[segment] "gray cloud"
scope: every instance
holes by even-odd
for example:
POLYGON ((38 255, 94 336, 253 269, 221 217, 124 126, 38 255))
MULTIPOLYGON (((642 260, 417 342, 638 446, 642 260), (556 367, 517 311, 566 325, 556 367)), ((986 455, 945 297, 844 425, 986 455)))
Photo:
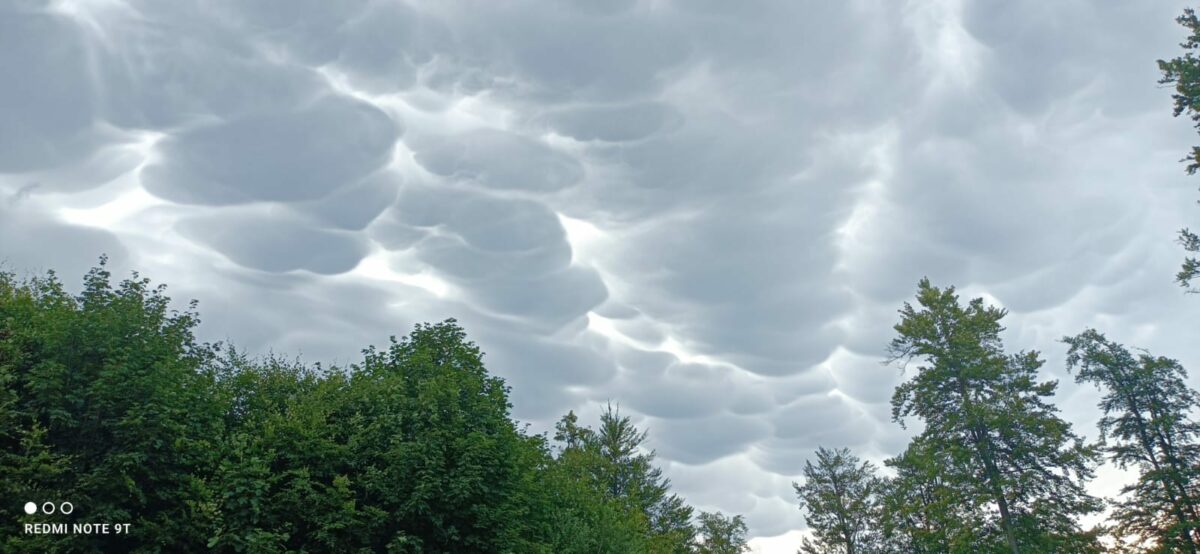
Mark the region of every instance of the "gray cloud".
POLYGON ((101 255, 107 255, 112 270, 124 271, 129 269, 129 253, 115 234, 101 229, 67 224, 41 213, 26 211, 20 202, 11 202, 9 206, 0 205, 0 268, 5 271, 14 271, 21 275, 37 275, 49 270, 55 271, 64 281, 74 285, 88 269, 95 265, 101 255))
POLYGON ((89 67, 87 45, 77 24, 66 18, 32 9, 23 9, 19 4, 0 8, 0 74, 5 75, 5 86, 0 87, 0 119, 4 130, 0 134, 0 172, 20 172, 50 167, 71 162, 93 150, 99 138, 95 123, 95 112, 98 102, 96 85, 87 78, 89 67))
POLYGON ((161 159, 142 170, 142 179, 148 190, 168 200, 187 203, 226 204, 266 200, 292 201, 317 199, 364 177, 389 161, 392 147, 398 133, 397 126, 379 108, 340 96, 325 96, 296 110, 258 114, 210 126, 203 126, 164 140, 158 151, 161 159))
POLYGON ((670 107, 660 103, 644 102, 635 104, 612 106, 591 106, 568 108, 552 111, 539 117, 558 133, 582 141, 597 140, 615 142, 630 141, 644 138, 657 132, 675 127, 682 122, 681 116, 670 107))
POLYGON ((528 138, 500 131, 485 129, 454 136, 432 138, 417 144, 416 161, 435 175, 473 182, 485 187, 500 189, 524 189, 536 191, 549 191, 572 185, 582 178, 583 170, 577 161, 528 138))
MULTIPOLYGON (((54 267, 71 280, 107 251, 118 269, 134 268, 176 285, 176 297, 201 299, 205 334, 259 351, 302 352, 307 360, 354 360, 360 347, 406 331, 415 322, 458 317, 512 387, 516 415, 543 430, 569 408, 591 418, 610 399, 650 428, 652 442, 681 494, 705 508, 744 513, 758 539, 804 528, 789 487, 817 445, 851 447, 876 460, 897 453, 908 436, 889 421, 888 398, 905 373, 880 363, 900 306, 923 275, 1010 308, 1009 344, 1045 351, 1047 376, 1063 377, 1060 336, 1094 325, 1114 338, 1198 365, 1190 305, 1169 282, 1179 258, 1172 231, 1195 220, 1194 187, 1177 164, 1195 132, 1171 116, 1152 61, 1178 52, 1177 6, 916 2, 447 2, 421 5, 392 1, 129 2, 9 4, 0 12, 0 214, 0 259, 17 268, 54 267)), ((1092 396, 1063 378, 1061 399, 1066 416, 1093 433, 1092 396)))
POLYGON ((254 211, 245 213, 218 214, 187 219, 179 222, 179 231, 187 238, 202 243, 219 252, 234 262, 245 267, 271 272, 284 272, 301 269, 323 274, 336 274, 351 270, 367 254, 367 247, 359 237, 342 232, 313 228, 293 216, 265 211, 254 211))

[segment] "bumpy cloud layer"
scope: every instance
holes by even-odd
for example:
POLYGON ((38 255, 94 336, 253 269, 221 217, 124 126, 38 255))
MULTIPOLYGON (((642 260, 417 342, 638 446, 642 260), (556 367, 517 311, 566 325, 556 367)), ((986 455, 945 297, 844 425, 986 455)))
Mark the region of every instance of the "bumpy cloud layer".
MULTIPOLYGON (((174 296, 201 300, 205 335, 260 351, 301 351, 309 360, 342 361, 419 321, 458 317, 513 387, 516 416, 543 430, 569 408, 591 417, 610 399, 640 419, 681 492, 701 508, 746 513, 759 547, 785 551, 803 525, 789 485, 816 446, 851 446, 874 460, 896 453, 907 439, 889 420, 888 398, 901 370, 879 364, 899 307, 923 275, 1010 308, 1009 340, 1014 347, 1045 349, 1048 375, 1063 378, 1059 337, 1088 325, 1200 367, 1193 333, 1195 309, 1169 282, 1179 255, 1171 243, 1172 230, 1194 220, 1191 185, 1175 162, 1193 138, 1186 125, 1172 120, 1152 62, 1177 51, 1179 5, 1096 7, 1089 3, 842 2, 602 1, 407 3, 401 0, 180 2, 29 0, 0 5, 0 255, 10 268, 79 275, 98 255, 175 285, 174 296)), ((1068 416, 1091 434, 1093 393, 1065 381, 1060 398, 1068 416)))

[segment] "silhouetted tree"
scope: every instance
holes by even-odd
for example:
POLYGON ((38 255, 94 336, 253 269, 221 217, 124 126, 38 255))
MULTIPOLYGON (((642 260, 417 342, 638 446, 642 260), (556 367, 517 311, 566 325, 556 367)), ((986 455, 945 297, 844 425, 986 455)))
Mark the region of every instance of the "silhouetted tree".
POLYGON ((1136 356, 1121 345, 1108 340, 1103 334, 1090 329, 1076 336, 1063 339, 1070 347, 1067 359, 1069 369, 1075 372, 1076 381, 1095 384, 1104 394, 1099 404, 1103 414, 1099 424, 1109 458, 1121 468, 1135 468, 1138 472, 1138 480, 1122 489, 1127 498, 1117 502, 1112 517, 1117 523, 1117 534, 1132 537, 1155 552, 1196 552, 1200 546, 1200 470, 1200 427, 1192 413, 1200 404, 1200 396, 1186 384, 1186 372, 1178 361, 1145 353, 1136 356))
MULTIPOLYGON (((1183 55, 1170 60, 1157 60, 1162 76, 1160 84, 1174 84, 1174 116, 1185 114, 1192 120, 1196 128, 1200 131, 1200 58, 1196 57, 1194 52, 1200 47, 1200 22, 1193 9, 1189 8, 1176 20, 1191 33, 1181 45, 1185 51, 1183 55)), ((1200 259, 1192 256, 1186 256, 1176 279, 1179 284, 1192 292, 1200 292, 1200 290, 1192 286, 1192 282, 1200 276, 1200 259)), ((1200 236, 1186 228, 1179 231, 1178 239, 1188 253, 1200 253, 1200 236)), ((1194 174, 1200 167, 1200 146, 1194 146, 1189 156, 1183 160, 1188 162, 1186 169, 1189 175, 1194 174)))

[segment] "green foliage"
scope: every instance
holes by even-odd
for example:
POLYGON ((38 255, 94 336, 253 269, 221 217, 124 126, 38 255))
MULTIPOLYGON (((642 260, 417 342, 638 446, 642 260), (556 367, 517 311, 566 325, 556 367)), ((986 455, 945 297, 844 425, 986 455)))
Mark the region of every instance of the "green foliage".
POLYGON ((956 490, 942 473, 957 474, 966 471, 961 460, 956 460, 934 446, 928 438, 917 436, 900 456, 885 461, 895 472, 895 477, 882 481, 880 528, 886 551, 893 552, 932 553, 969 553, 986 544, 995 545, 995 526, 979 507, 959 502, 961 491, 956 490))
POLYGON ((1138 480, 1121 491, 1126 498, 1116 503, 1112 517, 1117 522, 1116 533, 1146 547, 1149 552, 1196 552, 1200 547, 1200 454, 1200 426, 1191 415, 1200 404, 1200 396, 1186 385, 1186 371, 1177 361, 1144 353, 1135 356, 1121 345, 1110 341, 1101 333, 1090 329, 1077 336, 1063 339, 1069 345, 1068 368, 1075 371, 1076 381, 1092 383, 1104 393, 1099 405, 1103 415, 1099 423, 1107 454, 1120 468, 1132 468, 1138 471, 1138 480))
POLYGON ((816 452, 817 464, 807 461, 804 470, 805 481, 803 485, 792 483, 808 525, 815 537, 815 541, 806 540, 801 549, 802 553, 843 552, 850 554, 861 554, 879 551, 881 545, 878 533, 880 479, 873 464, 860 460, 847 449, 828 450, 822 447, 816 452))
MULTIPOLYGON (((1181 268, 1176 277, 1176 281, 1190 292, 1195 293, 1200 292, 1200 288, 1193 287, 1192 284, 1193 279, 1200 278, 1200 258, 1192 257, 1186 257, 1181 268)), ((1200 236, 1186 228, 1179 231, 1178 241, 1184 247, 1185 251, 1192 253, 1200 253, 1200 236)))
POLYGON ((506 387, 501 379, 487 375, 479 349, 465 339, 464 331, 451 320, 437 325, 418 325, 408 337, 393 341, 387 350, 366 349, 363 361, 342 372, 317 373, 273 359, 258 368, 230 358, 222 381, 232 409, 228 417, 241 420, 241 432, 231 440, 216 481, 221 490, 220 529, 210 546, 230 551, 252 550, 252 544, 313 552, 450 551, 507 552, 548 550, 546 518, 551 517, 542 488, 549 457, 541 438, 525 436, 510 418, 506 387))
MULTIPOLYGON (((220 409, 210 398, 214 379, 204 370, 217 348, 196 342, 191 332, 198 319, 193 311, 173 312, 162 290, 135 276, 113 287, 103 262, 87 274, 81 295, 69 295, 53 274, 21 283, 10 274, 0 275, 0 416, 0 452, 0 496, 74 503, 76 521, 132 522, 132 535, 7 536, 1 539, 5 551, 90 550, 124 550, 136 543, 143 550, 190 551, 204 544, 211 521, 211 496, 204 479, 215 462, 216 444, 223 432, 220 409)), ((13 522, 36 522, 37 517, 24 515, 18 502, 6 502, 0 509, 0 518, 13 522)))
POLYGON ((695 553, 700 554, 741 554, 750 550, 747 541, 748 529, 742 516, 738 515, 728 517, 719 512, 701 512, 698 517, 698 528, 697 533, 699 540, 695 547, 695 553))
POLYGON ((922 279, 917 296, 920 310, 906 302, 890 348, 893 360, 923 360, 915 376, 898 387, 892 400, 894 418, 899 422, 914 415, 924 423, 921 442, 947 462, 939 474, 940 484, 967 513, 998 513, 994 519, 1010 552, 1038 551, 1069 543, 1077 551, 1094 548, 1094 533, 1079 530, 1076 517, 1098 511, 1101 503, 1085 493, 1083 483, 1091 477, 1098 455, 1070 430, 1070 425, 1058 417, 1056 408, 1048 402, 1057 383, 1036 381, 1042 362, 1035 351, 1005 355, 1000 335, 1005 310, 985 306, 980 298, 962 306, 952 288, 939 289, 922 279))
MULTIPOLYGON (((507 385, 484 368, 483 355, 453 320, 419 326, 384 349, 367 348, 361 361, 346 368, 322 368, 280 358, 250 359, 234 349, 198 343, 192 333, 198 322, 194 309, 174 312, 163 290, 136 276, 113 286, 103 263, 86 277, 82 294, 69 295, 53 275, 22 281, 0 272, 0 494, 10 499, 67 500, 77 505, 74 521, 132 522, 131 535, 0 535, 1 551, 269 552, 687 552, 693 543, 692 510, 674 493, 641 445, 646 435, 614 411, 605 412, 598 432, 578 426, 573 413, 564 418, 557 457, 543 436, 529 435, 511 419, 507 385)), ((47 522, 46 516, 27 516, 18 502, 0 504, 0 516, 14 522, 47 522)))
POLYGON ((557 425, 555 438, 562 445, 558 461, 581 482, 588 483, 592 490, 600 495, 608 509, 615 509, 639 531, 641 544, 636 551, 663 553, 689 552, 695 540, 696 531, 691 522, 693 510, 678 496, 670 493, 670 482, 653 463, 655 453, 642 449, 647 432, 638 430, 627 416, 621 416, 618 410, 609 405, 603 413, 598 430, 580 426, 574 413, 568 413, 557 425))
MULTIPOLYGON (((1174 113, 1176 117, 1186 113, 1193 122, 1195 128, 1200 132, 1200 60, 1195 55, 1196 48, 1200 48, 1200 20, 1190 7, 1176 20, 1189 31, 1189 37, 1180 45, 1185 51, 1183 55, 1170 60, 1157 60, 1162 76, 1159 83, 1174 85, 1174 113)), ((1184 261, 1181 269, 1176 276, 1177 282, 1191 292, 1200 292, 1192 283, 1194 279, 1200 278, 1200 259, 1188 255, 1184 261)), ((1185 228, 1179 232, 1179 241, 1188 253, 1200 253, 1200 236, 1185 228)), ((1188 174, 1194 174, 1200 167, 1200 146, 1194 146, 1189 156, 1182 161, 1188 162, 1187 169, 1188 174)))

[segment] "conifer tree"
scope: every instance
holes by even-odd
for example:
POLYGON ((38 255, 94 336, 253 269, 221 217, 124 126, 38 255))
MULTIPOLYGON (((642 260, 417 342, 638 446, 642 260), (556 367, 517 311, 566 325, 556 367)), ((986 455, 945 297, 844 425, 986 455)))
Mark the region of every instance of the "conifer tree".
POLYGON ((654 465, 655 452, 645 450, 643 446, 648 433, 637 429, 629 417, 622 415, 610 404, 601 415, 600 426, 595 430, 579 426, 575 413, 569 413, 558 423, 556 438, 565 445, 559 458, 577 465, 576 473, 590 481, 608 499, 623 507, 626 512, 643 520, 645 525, 646 547, 650 552, 688 552, 695 539, 696 530, 691 523, 693 509, 677 495, 670 492, 670 480, 662 476, 662 470, 654 465))

